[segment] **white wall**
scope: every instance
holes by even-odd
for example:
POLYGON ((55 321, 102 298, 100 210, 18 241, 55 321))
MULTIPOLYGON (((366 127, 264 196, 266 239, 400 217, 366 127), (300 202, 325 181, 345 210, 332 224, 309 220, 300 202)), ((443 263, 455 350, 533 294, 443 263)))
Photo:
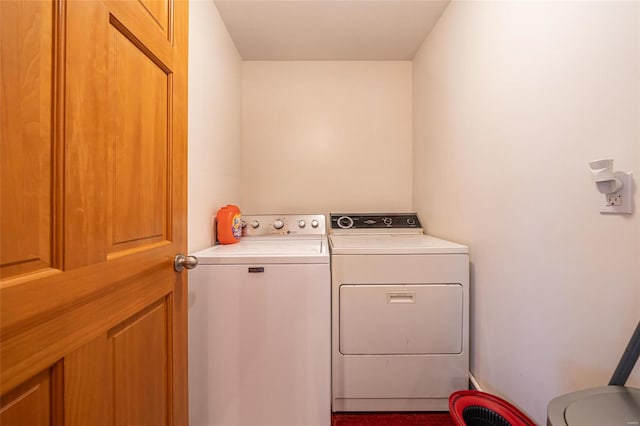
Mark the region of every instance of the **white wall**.
MULTIPOLYGON (((560 394, 607 383, 627 341, 640 317, 640 221, 637 189, 634 216, 605 216, 597 211, 604 198, 591 182, 588 161, 605 157, 615 158, 615 169, 634 172, 637 185, 640 174, 640 2, 453 2, 414 59, 414 181, 413 202, 431 233, 470 245, 472 266, 472 370, 481 383, 521 406, 541 424, 546 424, 546 403, 560 394)), ((640 385, 640 367, 635 368, 630 385, 640 385)))
MULTIPOLYGON (((190 1, 189 27, 189 106, 188 201, 188 253, 210 246, 211 240, 211 218, 222 205, 240 202, 241 159, 241 111, 242 61, 224 25, 212 0, 190 1)), ((189 364, 198 368, 189 368, 190 423, 195 426, 208 424, 208 408, 207 401, 196 396, 206 394, 208 375, 206 368, 208 355, 207 342, 192 334, 197 328, 189 327, 189 364)), ((206 323, 206 312, 190 290, 189 295, 189 323, 206 323)))
POLYGON ((412 140, 411 117, 412 100, 411 61, 375 62, 340 61, 278 62, 248 61, 243 63, 243 182, 242 211, 246 213, 272 213, 276 212, 327 213, 331 211, 352 211, 409 210, 411 203, 411 152, 412 140))
POLYGON ((190 252, 209 246, 211 241, 211 218, 222 205, 240 203, 241 157, 241 119, 242 61, 224 25, 212 0, 190 1, 189 49, 189 102, 188 211, 188 243, 190 252))

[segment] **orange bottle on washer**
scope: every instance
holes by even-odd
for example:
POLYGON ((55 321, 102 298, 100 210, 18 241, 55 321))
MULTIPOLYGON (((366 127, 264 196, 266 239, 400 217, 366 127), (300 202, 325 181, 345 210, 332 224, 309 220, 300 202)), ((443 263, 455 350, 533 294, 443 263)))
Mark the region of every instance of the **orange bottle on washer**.
POLYGON ((216 228, 218 241, 222 244, 232 244, 240 241, 242 230, 240 209, 234 205, 228 205, 219 209, 216 216, 216 220, 217 224, 216 228))

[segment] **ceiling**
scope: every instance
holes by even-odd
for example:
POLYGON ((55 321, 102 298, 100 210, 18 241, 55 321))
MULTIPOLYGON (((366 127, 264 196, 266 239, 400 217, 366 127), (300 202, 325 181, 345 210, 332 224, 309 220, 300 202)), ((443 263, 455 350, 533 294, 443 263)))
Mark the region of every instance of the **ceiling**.
POLYGON ((422 43, 448 5, 450 0, 277 0, 215 0, 219 12, 243 60, 411 60, 422 43))

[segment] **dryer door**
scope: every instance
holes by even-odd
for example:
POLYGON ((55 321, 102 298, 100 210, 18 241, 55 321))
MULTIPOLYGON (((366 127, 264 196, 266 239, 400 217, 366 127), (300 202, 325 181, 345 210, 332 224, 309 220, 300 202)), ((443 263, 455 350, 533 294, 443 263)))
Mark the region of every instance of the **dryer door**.
POLYGON ((462 352, 463 318, 463 288, 461 284, 413 284, 409 285, 340 285, 340 353, 347 355, 372 354, 380 355, 391 354, 457 354, 462 352))

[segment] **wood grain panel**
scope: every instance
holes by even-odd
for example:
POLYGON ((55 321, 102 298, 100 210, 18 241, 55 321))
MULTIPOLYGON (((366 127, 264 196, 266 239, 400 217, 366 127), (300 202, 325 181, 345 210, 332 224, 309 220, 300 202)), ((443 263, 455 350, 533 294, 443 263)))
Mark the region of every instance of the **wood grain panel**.
MULTIPOLYGON (((172 79, 173 83, 172 102, 172 151, 170 168, 172 179, 171 183, 172 209, 170 219, 171 227, 169 238, 176 247, 187 247, 186 233, 187 219, 187 183, 188 85, 188 30, 189 3, 185 1, 173 1, 169 38, 173 47, 174 58, 172 79)), ((187 320, 188 300, 187 275, 183 274, 175 283, 174 290, 170 299, 172 304, 171 314, 173 321, 172 382, 172 418, 175 425, 188 425, 188 415, 187 320)))
POLYGON ((52 123, 53 101, 52 85, 53 43, 53 2, 15 1, 1 1, 0 6, 0 61, 2 65, 0 76, 0 91, 2 98, 0 105, 1 136, 2 142, 0 150, 0 203, 3 207, 0 217, 0 273, 3 278, 46 268, 51 264, 52 170, 52 123))
POLYGON ((152 18, 157 24, 160 30, 165 34, 167 34, 169 21, 168 22, 169 14, 169 2, 166 0, 140 0, 140 2, 147 11, 152 18))
POLYGON ((73 425, 108 426, 112 425, 111 411, 113 390, 110 369, 108 340, 106 333, 96 339, 81 347, 64 358, 65 425, 73 425))
MULTIPOLYGON (((27 274, 5 272, 0 285, 0 387, 1 407, 15 407, 3 413, 2 424, 40 424, 38 414, 42 401, 49 401, 45 424, 88 425, 144 424, 188 425, 187 370, 187 273, 176 273, 172 268, 174 254, 186 251, 186 190, 188 1, 182 0, 168 6, 167 31, 165 35, 140 1, 0 0, 0 88, 3 149, 17 122, 27 120, 30 134, 34 120, 10 115, 8 95, 20 99, 21 105, 32 101, 31 94, 14 94, 16 73, 9 53, 22 60, 31 55, 26 72, 34 75, 15 86, 30 93, 43 84, 49 89, 48 110, 49 127, 40 128, 42 139, 48 141, 47 154, 41 183, 46 182, 48 202, 35 206, 49 216, 48 233, 38 223, 27 231, 37 230, 39 248, 49 246, 49 258, 44 264, 53 266, 27 274), (110 217, 114 200, 109 201, 115 155, 111 94, 118 79, 110 73, 117 68, 127 78, 138 75, 138 62, 110 64, 117 31, 137 50, 134 56, 145 59, 164 73, 164 170, 158 173, 157 146, 139 145, 136 154, 149 155, 150 170, 165 177, 163 237, 157 242, 128 247, 123 242, 114 253, 110 217), (119 383, 126 381, 133 365, 139 365, 152 376, 136 376, 128 392, 161 388, 134 402, 120 400, 118 421, 114 420, 115 374, 120 370, 119 383), (41 33, 52 32, 51 61, 47 64, 29 53, 35 42, 16 33, 42 24, 41 33), (49 385, 23 389, 24 398, 15 399, 15 389, 44 370, 49 371, 49 385), (160 356, 144 357, 151 335, 153 342, 164 341, 160 356), (138 352, 115 369, 113 354, 138 352), (12 19, 30 9, 33 19, 12 19), (45 78, 33 71, 39 67, 48 68, 45 78), (37 15, 45 9, 50 17, 44 20, 37 15), (49 398, 36 397, 47 388, 49 398), (42 235, 48 235, 46 243, 39 242, 42 235)), ((1 218, 17 217, 13 199, 20 194, 13 182, 2 187, 1 218)), ((12 247, 34 238, 4 227, 1 238, 12 247)), ((124 122, 139 120, 135 111, 117 117, 124 122)), ((13 178, 17 163, 6 161, 13 170, 0 166, 13 178)), ((139 115, 147 118, 157 112, 146 108, 139 115)), ((32 153, 17 152, 37 164, 32 153)), ((156 91, 144 102, 156 103, 156 91)), ((139 171, 145 185, 151 178, 139 171)), ((127 90, 135 85, 130 81, 123 87, 127 90)))
POLYGON ((108 251, 107 236, 107 198, 106 194, 107 178, 108 115, 107 88, 109 75, 108 55, 109 12, 104 3, 97 1, 66 2, 66 37, 65 70, 66 75, 64 127, 65 131, 64 170, 64 270, 69 270, 106 261, 108 251))
POLYGON ((5 426, 44 426, 50 424, 50 371, 46 370, 19 386, 1 399, 0 406, 0 425, 5 426))
POLYGON ((158 30, 158 25, 150 15, 148 10, 138 1, 104 0, 110 9, 112 25, 123 28, 130 34, 155 57, 169 69, 173 69, 173 64, 179 56, 175 56, 178 52, 173 47, 174 28, 173 21, 174 21, 173 14, 178 15, 182 12, 176 12, 189 3, 184 0, 180 0, 174 4, 174 0, 169 0, 169 15, 168 19, 169 29, 168 34, 158 30), (174 7, 177 11, 173 11, 174 7))
POLYGON ((110 51, 110 62, 112 79, 110 96, 112 119, 111 123, 112 141, 111 165, 109 178, 110 198, 110 226, 113 251, 161 241, 166 238, 167 231, 168 191, 167 185, 168 129, 171 123, 168 111, 169 76, 158 65, 115 27, 112 27, 112 43, 110 51))
POLYGON ((78 300, 78 304, 70 307, 65 307, 46 316, 33 326, 20 328, 7 334, 2 333, 2 373, 0 377, 0 391, 3 392, 16 386, 27 378, 104 333, 108 330, 171 292, 173 281, 164 275, 166 267, 139 277, 135 281, 112 287, 106 292, 99 292, 87 298, 78 300))
POLYGON ((113 372, 115 393, 114 406, 114 415, 115 425, 155 425, 160 426, 168 424, 168 389, 170 369, 168 359, 169 342, 166 299, 162 301, 110 333, 113 358, 113 372))

